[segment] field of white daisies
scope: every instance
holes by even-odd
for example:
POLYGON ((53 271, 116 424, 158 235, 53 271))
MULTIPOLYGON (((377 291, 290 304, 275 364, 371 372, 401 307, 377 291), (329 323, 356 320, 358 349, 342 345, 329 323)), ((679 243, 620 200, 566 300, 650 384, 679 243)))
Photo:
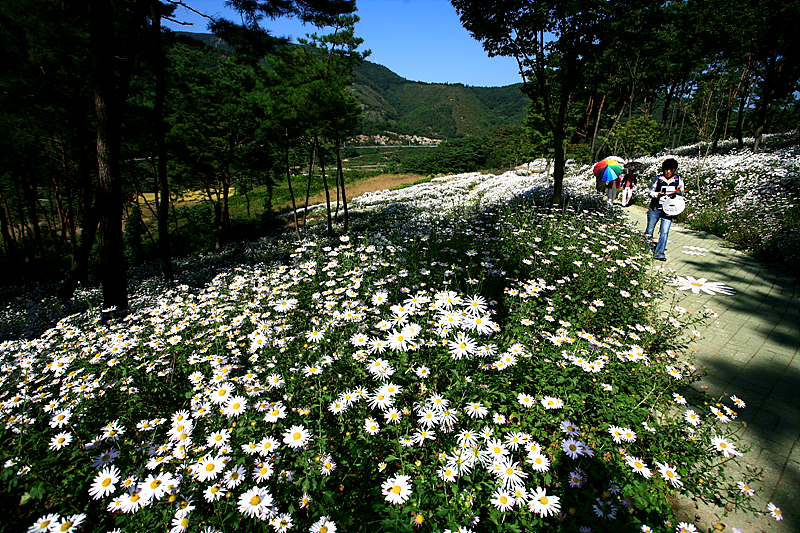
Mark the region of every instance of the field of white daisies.
POLYGON ((461 174, 400 190, 374 193, 352 200, 353 230, 332 240, 311 229, 299 243, 289 235, 233 247, 224 254, 177 261, 178 284, 166 287, 147 266, 131 272, 131 310, 123 321, 103 323, 96 290, 83 290, 71 309, 80 311, 53 322, 64 310, 33 294, 37 303, 4 311, 0 352, 0 531, 61 532, 396 531, 695 531, 695 525, 676 522, 667 499, 672 492, 698 494, 724 505, 747 506, 756 485, 725 465, 739 457, 737 411, 746 406, 742 398, 708 398, 690 386, 700 378, 685 348, 706 316, 691 316, 679 305, 664 313, 659 299, 670 298, 670 272, 654 265, 640 235, 593 188, 594 180, 578 171, 565 182, 566 208, 552 211, 546 179, 508 173, 503 175, 461 174))

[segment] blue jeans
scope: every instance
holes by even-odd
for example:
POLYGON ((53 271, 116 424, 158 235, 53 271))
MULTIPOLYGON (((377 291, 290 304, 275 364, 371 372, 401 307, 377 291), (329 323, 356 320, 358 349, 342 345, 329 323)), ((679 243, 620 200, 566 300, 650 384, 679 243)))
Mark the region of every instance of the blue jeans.
POLYGON ((659 258, 664 258, 668 237, 669 230, 672 222, 672 217, 666 215, 659 209, 650 208, 647 212, 647 228, 644 235, 649 239, 652 238, 655 227, 659 220, 661 221, 659 238, 654 253, 654 257, 659 258))

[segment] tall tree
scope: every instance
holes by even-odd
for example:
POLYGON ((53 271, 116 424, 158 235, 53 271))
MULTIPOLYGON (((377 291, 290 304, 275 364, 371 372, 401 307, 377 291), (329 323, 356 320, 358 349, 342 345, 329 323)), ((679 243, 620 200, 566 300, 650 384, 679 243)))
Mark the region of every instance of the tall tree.
POLYGON ((263 102, 257 93, 257 76, 265 77, 265 66, 243 64, 231 58, 224 58, 213 68, 205 68, 200 65, 201 54, 179 46, 175 51, 172 94, 174 112, 170 117, 172 128, 170 135, 177 159, 184 173, 201 180, 214 207, 217 232, 215 248, 218 252, 227 243, 230 228, 229 199, 231 186, 244 172, 255 172, 263 161, 256 135, 259 125, 267 117, 263 102))
MULTIPOLYGON (((104 306, 122 313, 127 309, 127 280, 122 233, 122 205, 120 163, 120 152, 122 112, 139 50, 139 38, 152 11, 148 2, 130 0, 112 4, 111 0, 86 0, 90 41, 88 55, 91 66, 97 138, 98 200, 101 209, 99 225, 99 269, 103 290, 104 306)), ((232 44, 260 52, 263 56, 264 46, 273 46, 274 40, 259 24, 266 17, 272 19, 283 16, 296 16, 306 20, 321 16, 334 16, 355 11, 355 2, 343 0, 266 0, 258 3, 247 0, 229 0, 229 5, 241 14, 242 24, 237 24, 221 19, 213 20, 209 26, 232 44)), ((151 0, 156 2, 158 13, 162 8, 158 0, 151 0)))
POLYGON ((100 210, 98 235, 99 243, 99 276, 102 286, 104 307, 115 311, 118 315, 126 313, 128 308, 126 264, 122 234, 122 217, 123 209, 120 164, 120 149, 123 106, 127 98, 136 57, 135 52, 140 31, 144 25, 146 13, 141 2, 122 6, 114 5, 108 0, 88 0, 89 51, 96 129, 96 149, 99 187, 97 193, 97 199, 100 210), (118 20, 123 20, 121 36, 116 33, 118 20), (122 12, 115 14, 115 7, 122 12))
POLYGON ((451 0, 459 15, 462 24, 483 46, 490 56, 510 56, 517 60, 524 83, 524 89, 538 108, 553 136, 554 166, 553 204, 561 204, 565 156, 564 147, 568 125, 566 121, 571 97, 583 86, 588 65, 593 65, 605 48, 614 31, 633 17, 640 18, 663 3, 655 0, 628 0, 612 3, 600 0, 451 0))
POLYGON ((350 88, 353 78, 354 68, 363 62, 371 51, 360 52, 356 50, 364 41, 354 36, 355 25, 360 19, 354 15, 342 15, 331 19, 317 19, 317 23, 326 23, 335 30, 330 34, 320 37, 315 34, 309 35, 309 41, 299 40, 303 44, 310 46, 312 53, 317 52, 324 61, 324 66, 320 74, 321 90, 315 93, 323 124, 334 145, 336 160, 336 169, 337 191, 341 190, 341 196, 344 214, 344 232, 348 232, 349 218, 341 154, 341 142, 355 131, 361 108, 350 88))
POLYGON ((758 151, 765 131, 773 103, 792 94, 800 88, 800 33, 797 29, 797 22, 800 18, 800 0, 750 0, 748 8, 753 22, 751 38, 747 42, 753 53, 759 82, 757 88, 759 100, 756 110, 754 151, 758 151))

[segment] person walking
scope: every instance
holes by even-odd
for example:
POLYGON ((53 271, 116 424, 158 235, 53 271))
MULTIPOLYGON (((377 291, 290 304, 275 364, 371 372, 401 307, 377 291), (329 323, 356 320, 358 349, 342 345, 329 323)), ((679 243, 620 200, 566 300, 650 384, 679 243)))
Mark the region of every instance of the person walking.
POLYGON ((642 169, 638 167, 642 164, 634 161, 625 165, 625 174, 620 176, 622 191, 619 196, 619 202, 623 207, 627 207, 630 205, 633 194, 633 188, 639 180, 639 176, 636 175, 636 171, 642 169))
POLYGON ((649 189, 651 200, 647 215, 647 225, 645 236, 649 243, 652 239, 656 224, 661 220, 659 238, 655 247, 654 256, 655 260, 666 261, 665 253, 668 237, 673 217, 663 212, 663 205, 667 198, 673 198, 677 195, 683 196, 684 188, 684 180, 675 174, 679 165, 675 159, 669 158, 662 163, 662 173, 652 179, 649 189))
POLYGON ((607 182, 607 195, 609 204, 613 204, 617 196, 617 194, 620 188, 620 184, 621 180, 618 176, 617 178, 611 181, 607 182))

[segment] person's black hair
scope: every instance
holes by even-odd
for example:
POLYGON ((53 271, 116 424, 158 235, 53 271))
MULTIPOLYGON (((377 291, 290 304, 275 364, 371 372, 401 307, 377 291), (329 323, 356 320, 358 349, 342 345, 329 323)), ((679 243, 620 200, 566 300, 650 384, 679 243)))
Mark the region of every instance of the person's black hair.
POLYGON ((662 172, 668 170, 668 169, 677 170, 678 166, 678 162, 676 160, 672 158, 667 158, 662 164, 662 172))

